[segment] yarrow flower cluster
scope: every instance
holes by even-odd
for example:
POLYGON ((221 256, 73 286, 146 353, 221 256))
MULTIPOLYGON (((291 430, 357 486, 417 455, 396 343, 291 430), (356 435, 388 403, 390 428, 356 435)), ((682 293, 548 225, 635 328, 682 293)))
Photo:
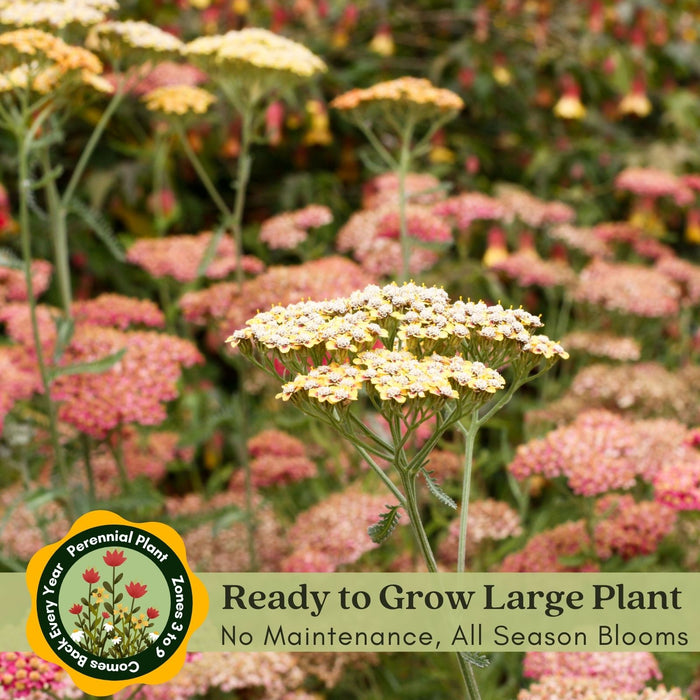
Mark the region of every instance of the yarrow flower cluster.
POLYGON ((542 358, 569 357, 562 347, 545 336, 531 335, 528 329, 542 325, 539 318, 521 309, 504 309, 501 305, 489 306, 482 302, 450 301, 445 290, 408 283, 401 286, 391 284, 384 287, 370 286, 347 297, 323 302, 302 302, 284 307, 275 307, 250 319, 246 327, 235 332, 227 342, 249 354, 259 351, 264 354, 271 351, 278 360, 303 368, 309 360, 319 366, 322 353, 337 351, 339 359, 346 360, 349 352, 358 354, 372 349, 378 340, 390 351, 406 349, 417 354, 415 359, 419 360, 431 354, 454 355, 463 347, 465 356, 490 365, 500 365, 507 359, 521 359, 535 363, 542 358), (395 341, 406 348, 394 348, 395 341))
POLYGON ((541 677, 539 681, 533 684, 526 690, 520 690, 516 700, 551 700, 555 698, 559 700, 684 700, 681 690, 677 688, 667 689, 662 685, 655 689, 647 688, 638 693, 620 691, 609 687, 598 678, 551 675, 541 677))
POLYGON ((365 89, 354 89, 339 96, 331 102, 331 107, 343 111, 363 110, 367 108, 388 107, 395 111, 417 111, 421 118, 427 120, 445 113, 458 112, 465 106, 462 99, 451 91, 435 87, 428 79, 403 77, 395 80, 379 83, 365 89))
POLYGON ((0 699, 5 700, 11 700, 23 698, 30 700, 48 700, 48 698, 76 698, 81 694, 65 672, 60 667, 45 661, 32 653, 10 652, 0 652, 0 699))
MULTIPOLYGON (((292 436, 282 431, 269 429, 262 432, 250 439, 247 445, 250 458, 250 469, 252 485, 256 488, 263 488, 276 485, 282 485, 291 483, 316 476, 318 471, 315 463, 308 458, 304 444, 292 436)), ((242 488, 244 481, 244 475, 242 471, 237 471, 232 478, 230 484, 231 488, 242 488)))
POLYGON ((82 27, 89 27, 104 20, 107 11, 117 9, 118 3, 114 0, 99 0, 95 3, 91 0, 47 0, 35 2, 30 1, 12 2, 4 0, 0 4, 0 25, 19 27, 37 27, 42 25, 58 29, 71 25, 78 25, 82 27))
POLYGON ((621 172, 615 179, 615 187, 619 190, 629 191, 639 196, 655 199, 661 197, 670 197, 680 206, 686 205, 694 200, 692 192, 682 180, 669 172, 651 168, 645 168, 631 167, 621 172))
POLYGON ((434 214, 450 219, 460 231, 466 231, 475 220, 496 220, 505 219, 508 213, 506 206, 497 199, 478 192, 466 192, 447 199, 435 205, 432 210, 434 214))
POLYGON ((183 52, 188 59, 208 72, 225 80, 227 74, 236 75, 237 80, 261 81, 268 89, 278 82, 282 84, 291 80, 308 79, 326 70, 325 63, 317 56, 300 44, 262 28, 246 28, 239 31, 231 31, 222 35, 200 37, 190 42, 184 47, 183 52))
POLYGON ((602 307, 608 311, 650 318, 661 318, 675 315, 679 312, 680 290, 663 273, 655 269, 628 263, 615 263, 596 260, 582 271, 575 294, 576 300, 602 307))
POLYGON ((526 653, 523 668, 524 677, 539 679, 546 676, 553 676, 596 679, 605 687, 621 692, 640 692, 648 680, 661 679, 661 672, 654 656, 648 652, 548 652, 532 651, 526 653))
POLYGON ((156 58, 162 60, 168 56, 179 56, 184 44, 176 37, 145 21, 125 20, 127 21, 109 21, 100 23, 92 27, 86 41, 88 48, 110 57, 111 60, 127 60, 131 63, 137 64, 143 61, 156 58))
POLYGON ((356 487, 349 487, 343 491, 332 495, 299 515, 286 535, 294 550, 291 556, 281 563, 284 571, 293 571, 292 564, 305 560, 301 553, 314 552, 322 554, 322 562, 324 566, 330 566, 329 571, 335 570, 342 565, 348 565, 357 561, 363 554, 376 548, 377 544, 372 541, 367 533, 367 528, 376 521, 377 514, 385 508, 386 496, 363 493, 356 487), (333 537, 328 537, 329 532, 333 533, 333 537))
POLYGON ((553 201, 549 202, 540 199, 526 191, 517 187, 509 185, 502 185, 496 189, 496 198, 506 210, 504 220, 511 221, 517 218, 524 223, 534 228, 571 222, 575 217, 575 211, 569 206, 561 202, 553 201))
POLYGON ((684 441, 688 431, 681 424, 665 420, 632 421, 603 410, 592 410, 581 414, 571 425, 554 430, 541 439, 531 441, 519 446, 509 470, 519 480, 538 473, 548 479, 564 476, 573 492, 585 496, 597 495, 612 490, 633 488, 637 476, 651 483, 668 460, 674 458, 684 462, 693 451, 684 441))
MULTIPOLYGON (((7 301, 26 301, 28 295, 24 271, 0 266, 0 305, 7 301)), ((46 260, 32 260, 31 268, 32 285, 34 296, 38 297, 47 290, 51 280, 53 266, 46 260)))
MULTIPOLYGON (((363 185, 362 205, 363 209, 372 209, 387 205, 399 206, 399 179, 395 173, 389 172, 374 177, 363 185)), ((440 181, 433 175, 426 173, 406 173, 404 186, 407 199, 410 203, 429 206, 445 198, 444 192, 440 187, 440 181)))
POLYGON ((0 92, 35 91, 42 94, 86 85, 100 92, 113 92, 112 86, 101 77, 103 67, 98 57, 84 48, 70 45, 52 34, 33 28, 24 28, 0 34, 0 88, 0 92))
POLYGON ((77 322, 126 330, 130 325, 141 325, 156 328, 161 328, 165 326, 165 318, 163 313, 153 301, 110 293, 106 293, 89 300, 75 302, 72 306, 72 316, 77 322))
MULTIPOLYGON (((467 544, 467 555, 472 557, 479 548, 480 544, 486 541, 501 540, 523 534, 518 513, 505 502, 491 499, 473 501, 469 506, 469 524, 467 544)), ((454 566, 457 561, 458 553, 459 517, 450 523, 446 536, 440 545, 438 552, 442 563, 454 566)))
POLYGON ((216 96, 204 89, 196 86, 184 85, 170 85, 156 88, 145 94, 142 99, 149 111, 170 115, 182 116, 188 114, 205 114, 211 105, 216 101, 216 96))
POLYGON ((311 205, 296 211, 288 212, 272 217, 264 221, 260 229, 259 238, 271 249, 291 250, 295 248, 307 239, 309 229, 322 227, 332 222, 333 218, 332 213, 329 208, 321 205, 311 205))
MULTIPOLYGON (((182 283, 195 281, 199 269, 212 242, 213 233, 203 232, 195 235, 176 235, 155 239, 140 239, 133 244, 127 253, 127 260, 144 269, 156 278, 171 277, 182 283)), ((237 256, 234 243, 230 236, 222 236, 213 252, 212 258, 202 275, 210 279, 223 279, 236 269, 237 256)), ((244 272, 255 275, 264 272, 264 263, 254 256, 244 255, 241 262, 244 272)))
MULTIPOLYGON (((399 209, 394 203, 375 208, 357 211, 340 230, 336 240, 337 249, 341 252, 352 252, 354 258, 371 274, 385 276, 393 275, 402 267, 402 254, 399 239, 400 232, 399 209)), ((409 257, 409 270, 413 273, 418 273, 433 266, 439 258, 439 252, 420 246, 420 242, 432 244, 440 243, 444 244, 452 242, 452 234, 449 226, 443 219, 431 212, 429 208, 418 205, 407 205, 406 210, 406 230, 409 241, 418 245, 413 245, 409 257)))
POLYGON ((562 342, 571 352, 590 355, 596 357, 602 357, 622 362, 633 362, 639 360, 641 356, 641 347, 638 340, 629 336, 616 336, 610 333, 590 331, 575 331, 562 338, 562 342))

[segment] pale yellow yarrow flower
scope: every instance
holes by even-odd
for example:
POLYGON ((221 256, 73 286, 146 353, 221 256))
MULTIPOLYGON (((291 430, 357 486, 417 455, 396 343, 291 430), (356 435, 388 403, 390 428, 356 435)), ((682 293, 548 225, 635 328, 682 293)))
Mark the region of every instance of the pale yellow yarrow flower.
POLYGON ((185 46, 184 52, 187 57, 210 68, 217 68, 225 72, 234 67, 246 67, 263 72, 276 72, 299 78, 309 78, 326 70, 326 65, 321 59, 302 45, 264 29, 256 28, 248 28, 238 31, 231 31, 223 35, 197 38, 185 46))
POLYGON ((149 92, 142 98, 148 110, 163 113, 169 115, 184 115, 188 113, 204 114, 216 100, 215 96, 203 88, 185 85, 176 85, 157 88, 149 92))

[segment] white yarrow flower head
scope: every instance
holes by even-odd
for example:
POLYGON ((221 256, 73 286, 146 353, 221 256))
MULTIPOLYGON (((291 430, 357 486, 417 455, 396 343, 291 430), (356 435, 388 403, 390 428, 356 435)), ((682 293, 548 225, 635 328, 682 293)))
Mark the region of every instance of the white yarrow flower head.
POLYGON ((114 647, 120 644, 122 640, 121 637, 117 636, 115 636, 111 641, 114 647))
POLYGON ((153 642, 159 637, 159 634, 156 632, 150 632, 148 636, 150 641, 153 642))
POLYGON ((113 630, 113 625, 110 623, 106 621, 105 622, 103 626, 103 627, 107 633, 113 630))
POLYGON ((70 636, 73 641, 79 643, 83 641, 84 637, 84 632, 81 630, 76 629, 73 632, 70 636))

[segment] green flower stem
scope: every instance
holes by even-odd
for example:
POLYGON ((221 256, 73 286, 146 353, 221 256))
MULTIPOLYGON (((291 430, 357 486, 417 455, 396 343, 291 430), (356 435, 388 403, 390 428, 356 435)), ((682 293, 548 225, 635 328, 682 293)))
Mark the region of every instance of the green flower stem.
POLYGON ((411 146, 413 137, 414 125, 413 120, 408 120, 401 137, 401 147, 397 173, 399 188, 399 207, 400 239, 402 263, 400 282, 407 282, 410 275, 410 262, 411 248, 408 233, 406 205, 407 205, 406 186, 406 177, 409 171, 411 162, 411 146))
POLYGON ((52 173, 52 168, 50 159, 49 148, 44 147, 41 154, 41 161, 44 177, 46 181, 44 187, 46 193, 48 212, 51 223, 50 231, 54 253, 54 261, 62 308, 66 317, 70 317, 71 293, 71 285, 67 242, 66 219, 62 214, 61 199, 56 184, 56 180, 52 173))
POLYGON ((468 430, 460 421, 456 424, 465 437, 465 452, 461 502, 460 503, 460 516, 457 570, 458 573, 464 573, 466 564, 466 549, 469 505, 474 445, 479 426, 476 409, 471 414, 468 430))
POLYGON ((122 101, 126 93, 124 87, 124 83, 118 87, 94 129, 73 171, 70 179, 61 199, 61 203, 64 216, 65 216, 78 184, 90 159, 104 132, 112 116, 122 101))
MULTIPOLYGON (((59 435, 56 407, 51 398, 51 379, 44 358, 36 311, 36 301, 34 293, 31 266, 32 259, 28 204, 29 170, 28 154, 32 133, 19 128, 16 134, 18 149, 18 174, 19 216, 21 246, 25 272, 25 278, 34 346, 48 413, 51 442, 58 473, 63 487, 67 489, 69 476, 59 435)), ((75 515, 73 507, 68 499, 64 499, 64 509, 71 522, 75 515)), ((22 121, 24 126, 28 123, 27 105, 26 104, 22 121)))
POLYGON ((412 528, 425 562, 430 572, 437 573, 437 565, 423 525, 418 507, 416 484, 416 477, 410 474, 403 468, 400 473, 403 488, 406 495, 406 503, 405 507, 408 513, 412 528))
POLYGON ((250 178, 252 161, 250 152, 254 131, 254 121, 256 101, 252 99, 241 112, 242 122, 240 151, 237 163, 237 170, 235 184, 235 196, 233 216, 233 228, 236 250, 236 278, 240 291, 243 283, 243 269, 242 265, 243 249, 243 228, 242 224, 247 187, 250 178))
POLYGON ((232 219, 233 213, 226 204, 216 188, 199 158, 192 148, 187 138, 182 125, 180 121, 175 120, 171 121, 179 138, 184 151, 210 197, 219 210, 227 223, 232 219))

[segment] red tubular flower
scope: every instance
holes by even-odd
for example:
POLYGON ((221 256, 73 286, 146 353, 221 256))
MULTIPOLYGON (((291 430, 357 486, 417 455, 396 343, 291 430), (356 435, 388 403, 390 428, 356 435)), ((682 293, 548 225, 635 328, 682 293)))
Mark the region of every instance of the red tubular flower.
POLYGON ((119 566, 125 562, 126 558, 123 551, 120 552, 115 549, 113 552, 107 551, 105 556, 103 558, 105 564, 111 567, 115 567, 119 566))
POLYGON ((106 612, 103 612, 102 615, 104 619, 108 619, 110 616, 110 614, 106 612))
POLYGON ((97 583, 100 579, 100 574, 93 569, 95 568, 90 568, 85 571, 83 575, 83 579, 90 584, 97 583))
POLYGON ((139 598, 146 594, 147 590, 147 586, 139 583, 136 583, 132 581, 129 585, 125 586, 126 591, 128 595, 135 599, 139 598))
POLYGON ((79 604, 75 604, 70 608, 69 612, 72 614, 77 615, 81 613, 83 609, 83 606, 79 604))
POLYGON ((149 607, 146 612, 148 618, 150 619, 154 619, 158 617, 159 615, 159 611, 153 607, 149 607))

